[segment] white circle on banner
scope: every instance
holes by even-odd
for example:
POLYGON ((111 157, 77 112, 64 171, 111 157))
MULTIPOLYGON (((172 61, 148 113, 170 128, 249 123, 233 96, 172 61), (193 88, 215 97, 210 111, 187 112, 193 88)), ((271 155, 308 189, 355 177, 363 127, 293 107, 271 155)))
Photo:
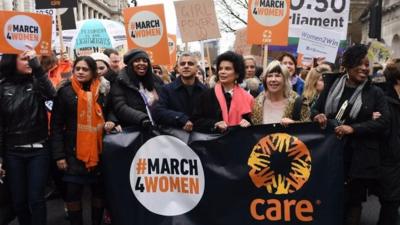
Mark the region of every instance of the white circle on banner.
POLYGON ((38 22, 31 17, 24 15, 18 15, 12 17, 5 23, 3 33, 6 41, 14 48, 20 50, 27 50, 26 44, 34 48, 38 45, 41 39, 42 32, 38 22))
POLYGON ((175 44, 174 40, 170 37, 168 37, 168 44, 169 50, 169 54, 172 54, 176 47, 175 44))
POLYGON ((165 135, 161 135, 148 140, 137 152, 130 167, 130 183, 134 194, 138 201, 148 210, 156 214, 166 216, 174 216, 181 215, 190 211, 195 208, 200 201, 203 195, 205 187, 205 181, 203 168, 199 157, 189 146, 177 138, 165 135))
POLYGON ((268 1, 254 0, 252 1, 251 10, 251 14, 256 21, 261 25, 269 27, 274 26, 280 23, 285 17, 287 13, 288 6, 286 0, 274 0, 268 1))
POLYGON ((163 26, 161 18, 156 14, 150 11, 141 11, 132 16, 129 22, 128 28, 129 36, 133 42, 137 45, 141 47, 146 48, 152 47, 159 43, 162 37, 163 33, 163 26))

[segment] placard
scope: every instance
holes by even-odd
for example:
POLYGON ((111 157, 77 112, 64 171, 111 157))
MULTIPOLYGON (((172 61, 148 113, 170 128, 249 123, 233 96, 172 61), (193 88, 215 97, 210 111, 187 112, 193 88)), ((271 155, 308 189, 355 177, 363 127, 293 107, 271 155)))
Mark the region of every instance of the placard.
POLYGON ((327 62, 335 63, 336 57, 340 42, 340 33, 325 29, 314 27, 309 27, 302 31, 300 38, 297 52, 314 58, 323 57, 327 62))
POLYGON ((9 11, 0 11, 0 30, 2 31, 2 35, 0 35, 0 52, 3 53, 18 54, 29 49, 29 46, 35 49, 38 54, 48 55, 51 53, 52 31, 52 21, 51 16, 32 13, 9 11))
POLYGON ((176 35, 170 34, 168 34, 168 43, 170 58, 170 65, 173 66, 176 64, 177 58, 177 40, 176 35))
POLYGON ((325 29, 332 30, 340 33, 340 40, 347 40, 347 33, 350 3, 350 0, 317 0, 319 1, 311 0, 291 0, 291 4, 289 32, 289 37, 300 37, 303 29, 310 27, 321 27, 325 29))
POLYGON ((290 0, 271 1, 257 0, 249 0, 248 17, 248 30, 247 34, 248 39, 248 43, 253 44, 275 45, 286 46, 288 43, 289 15, 290 11, 290 0))
POLYGON ((156 64, 165 65, 170 63, 170 58, 168 46, 167 32, 164 13, 164 8, 162 4, 155 5, 149 5, 124 9, 123 13, 124 17, 128 46, 129 49, 138 48, 145 50, 149 55, 152 63, 156 64))
POLYGON ((213 0, 187 0, 183 1, 175 1, 174 3, 176 12, 177 20, 178 25, 183 42, 188 42, 220 38, 221 37, 217 19, 213 0))
POLYGON ((36 9, 40 9, 57 8, 68 8, 77 7, 77 0, 35 0, 36 8, 36 9))

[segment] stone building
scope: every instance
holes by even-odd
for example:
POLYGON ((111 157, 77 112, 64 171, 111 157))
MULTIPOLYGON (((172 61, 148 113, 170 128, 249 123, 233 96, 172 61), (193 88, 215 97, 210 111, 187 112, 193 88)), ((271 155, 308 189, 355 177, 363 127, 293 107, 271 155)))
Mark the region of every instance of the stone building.
MULTIPOLYGON (((393 52, 393 58, 400 58, 400 0, 383 0, 382 9, 382 37, 383 41, 393 52)), ((368 38, 369 26, 369 16, 361 19, 362 25, 362 39, 363 43, 367 43, 372 40, 368 38)))
POLYGON ((359 19, 362 13, 368 5, 369 4, 369 0, 351 0, 350 3, 349 23, 348 26, 348 34, 347 39, 350 44, 353 43, 360 43, 362 40, 362 25, 360 20, 359 19))
MULTIPOLYGON (((78 6, 75 10, 75 17, 76 21, 87 19, 91 19, 95 18, 100 19, 108 19, 118 21, 123 21, 121 10, 127 7, 127 0, 78 0, 78 6)), ((35 0, 0 0, 0 10, 10 10, 32 12, 35 10, 35 0)))

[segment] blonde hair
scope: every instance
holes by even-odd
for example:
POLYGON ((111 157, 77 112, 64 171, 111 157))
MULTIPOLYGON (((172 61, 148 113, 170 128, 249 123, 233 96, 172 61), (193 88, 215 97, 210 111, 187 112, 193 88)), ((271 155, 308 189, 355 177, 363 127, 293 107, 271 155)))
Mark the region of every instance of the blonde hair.
POLYGON ((164 84, 168 84, 171 83, 171 79, 169 74, 165 66, 161 65, 158 66, 161 68, 162 74, 162 81, 163 79, 164 84))
POLYGON ((253 61, 255 66, 257 66, 256 58, 252 55, 247 55, 243 57, 244 59, 244 61, 251 60, 253 61))
POLYGON ((270 62, 267 67, 263 73, 261 78, 265 91, 268 92, 268 89, 266 84, 266 80, 267 74, 274 72, 275 72, 279 73, 283 75, 283 82, 284 80, 283 87, 283 94, 285 98, 289 97, 290 93, 292 90, 292 86, 290 80, 290 74, 286 67, 287 66, 282 65, 278 60, 273 60, 275 61, 270 62))
POLYGON ((305 83, 303 94, 303 95, 306 99, 311 100, 316 96, 318 95, 317 89, 316 88, 318 80, 319 80, 323 73, 330 72, 331 72, 331 68, 328 65, 322 64, 317 67, 311 69, 308 73, 306 78, 305 83))

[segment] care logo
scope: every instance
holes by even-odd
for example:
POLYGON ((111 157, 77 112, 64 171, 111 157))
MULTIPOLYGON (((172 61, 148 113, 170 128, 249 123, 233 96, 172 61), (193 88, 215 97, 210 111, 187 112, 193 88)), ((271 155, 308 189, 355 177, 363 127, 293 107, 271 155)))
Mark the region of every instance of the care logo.
POLYGON ((270 194, 280 196, 275 198, 256 198, 251 201, 250 208, 251 215, 255 220, 282 221, 290 222, 295 221, 308 222, 313 221, 313 216, 314 208, 312 202, 306 199, 286 199, 286 195, 293 193, 301 189, 308 180, 311 173, 311 155, 305 144, 297 138, 284 133, 277 133, 268 135, 260 140, 254 147, 248 160, 248 164, 250 168, 249 176, 256 187, 265 189, 270 194))
POLYGON ((309 179, 311 171, 311 156, 309 151, 305 144, 297 138, 284 133, 275 133, 267 136, 263 138, 254 146, 247 164, 251 167, 249 174, 254 184, 258 188, 265 188, 268 193, 279 195, 292 193, 300 189, 309 179))
POLYGON ((179 139, 171 136, 162 135, 151 139, 144 144, 137 152, 132 163, 130 171, 130 183, 135 196, 144 207, 155 214, 166 216, 174 216, 181 215, 192 210, 199 202, 203 195, 205 186, 204 171, 200 159, 194 151, 179 139))
POLYGON ((150 11, 141 11, 133 15, 129 22, 128 28, 129 36, 133 42, 137 45, 141 47, 146 48, 152 47, 159 43, 163 35, 163 26, 162 21, 158 15, 150 11))
POLYGON ((5 24, 3 33, 6 41, 14 48, 20 50, 26 50, 26 45, 30 45, 34 48, 38 45, 41 39, 42 32, 38 22, 31 17, 23 15, 18 15, 10 18, 5 24))
POLYGON ((274 26, 280 23, 285 17, 287 13, 289 7, 286 0, 253 0, 252 3, 251 8, 252 14, 255 20, 261 25, 269 27, 274 26))

